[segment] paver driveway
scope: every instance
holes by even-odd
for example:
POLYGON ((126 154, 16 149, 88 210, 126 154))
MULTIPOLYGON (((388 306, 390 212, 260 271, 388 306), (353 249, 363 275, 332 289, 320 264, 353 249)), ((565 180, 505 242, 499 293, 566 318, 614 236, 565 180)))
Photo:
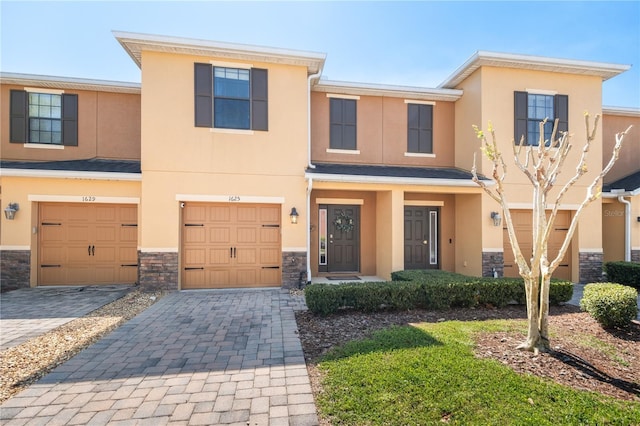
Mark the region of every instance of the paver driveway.
POLYGON ((317 425, 315 406, 294 316, 295 302, 285 289, 176 292, 170 293, 144 312, 55 370, 21 393, 6 401, 0 408, 0 419, 6 425, 39 424, 171 424, 317 425))
POLYGON ((29 339, 58 327, 70 321, 83 316, 121 297, 132 288, 128 286, 90 286, 88 287, 44 287, 20 289, 0 294, 0 351, 18 345, 29 339))

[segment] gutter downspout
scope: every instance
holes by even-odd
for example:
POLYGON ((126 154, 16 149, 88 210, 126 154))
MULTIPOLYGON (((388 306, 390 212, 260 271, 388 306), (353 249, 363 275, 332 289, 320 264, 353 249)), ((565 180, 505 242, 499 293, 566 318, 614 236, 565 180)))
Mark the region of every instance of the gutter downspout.
MULTIPOLYGON (((310 242, 311 236, 311 214, 310 209, 311 201, 311 194, 313 186, 313 179, 309 176, 308 181, 306 199, 306 227, 307 225, 306 234, 306 251, 307 249, 306 263, 307 283, 311 283, 311 252, 310 250, 311 246, 310 242)), ((314 170, 315 166, 311 162, 311 81, 315 78, 319 78, 323 70, 320 68, 317 73, 309 75, 307 81, 307 92, 308 94, 307 105, 307 167, 314 170)))
POLYGON ((625 205, 625 261, 630 262, 631 260, 631 202, 625 199, 623 195, 619 195, 617 199, 621 203, 625 205))

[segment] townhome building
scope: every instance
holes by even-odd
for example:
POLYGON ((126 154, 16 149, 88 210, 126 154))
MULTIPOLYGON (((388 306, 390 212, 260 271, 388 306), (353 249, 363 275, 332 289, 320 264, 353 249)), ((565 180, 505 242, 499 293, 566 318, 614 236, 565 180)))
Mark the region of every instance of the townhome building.
MULTIPOLYGON (((602 107, 602 83, 630 69, 625 65, 478 51, 437 88, 331 81, 321 77, 326 58, 323 53, 114 31, 114 36, 141 71, 141 84, 25 74, 1 73, 0 194, 4 214, 0 221, 0 253, 3 289, 32 286, 111 284, 138 284, 144 288, 187 289, 299 286, 320 278, 338 280, 360 277, 390 278, 391 272, 404 269, 440 269, 478 276, 518 275, 498 205, 471 180, 474 161, 483 180, 492 167, 481 155, 472 126, 492 122, 498 133, 501 150, 510 152, 515 139, 537 144, 540 119, 558 119, 561 130, 570 132, 575 145, 567 164, 576 164, 586 135, 584 111, 604 116, 587 158, 588 174, 563 201, 551 240, 551 251, 557 251, 589 183, 608 160, 616 133, 633 124, 618 163, 606 179, 603 195, 584 212, 566 255, 555 276, 574 281, 599 281, 604 261, 640 258, 640 109, 602 107)), ((522 249, 531 248, 531 194, 524 176, 513 166, 504 180, 522 249)), ((569 169, 560 176, 564 182, 573 175, 569 169)))

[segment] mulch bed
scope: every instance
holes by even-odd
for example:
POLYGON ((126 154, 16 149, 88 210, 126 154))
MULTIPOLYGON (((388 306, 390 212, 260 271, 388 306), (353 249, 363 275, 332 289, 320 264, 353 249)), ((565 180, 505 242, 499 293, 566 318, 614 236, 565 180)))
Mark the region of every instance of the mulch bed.
MULTIPOLYGON (((586 313, 580 312, 579 308, 571 305, 551 307, 549 322, 552 350, 547 353, 534 354, 517 350, 516 346, 526 337, 517 333, 487 333, 477 337, 476 356, 483 358, 492 358, 523 374, 530 374, 546 378, 577 389, 597 392, 620 399, 640 401, 640 323, 635 320, 627 330, 605 330, 586 313), (600 344, 590 335, 605 343, 600 344)), ((473 309, 454 309, 446 311, 422 311, 371 313, 346 312, 325 317, 316 316, 308 312, 296 312, 296 318, 313 389, 316 394, 322 391, 320 384, 321 377, 316 365, 320 357, 332 347, 369 336, 372 332, 392 326, 421 322, 438 322, 450 320, 526 319, 526 309, 522 306, 510 306, 500 309, 479 308, 473 309)))

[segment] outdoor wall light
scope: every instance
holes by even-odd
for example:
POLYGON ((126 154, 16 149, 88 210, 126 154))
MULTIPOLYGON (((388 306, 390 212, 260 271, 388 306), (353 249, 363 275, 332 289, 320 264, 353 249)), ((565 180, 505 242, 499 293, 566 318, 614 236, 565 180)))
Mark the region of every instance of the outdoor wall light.
POLYGON ((501 224, 501 220, 502 220, 501 216, 499 212, 491 212, 491 218, 493 221, 494 226, 499 227, 501 224))
POLYGON ((15 216, 15 214, 19 209, 19 204, 17 203, 9 203, 9 205, 4 209, 5 216, 7 220, 14 220, 15 216))
POLYGON ((297 224, 299 215, 295 207, 292 207, 290 214, 290 219, 292 224, 297 224))

